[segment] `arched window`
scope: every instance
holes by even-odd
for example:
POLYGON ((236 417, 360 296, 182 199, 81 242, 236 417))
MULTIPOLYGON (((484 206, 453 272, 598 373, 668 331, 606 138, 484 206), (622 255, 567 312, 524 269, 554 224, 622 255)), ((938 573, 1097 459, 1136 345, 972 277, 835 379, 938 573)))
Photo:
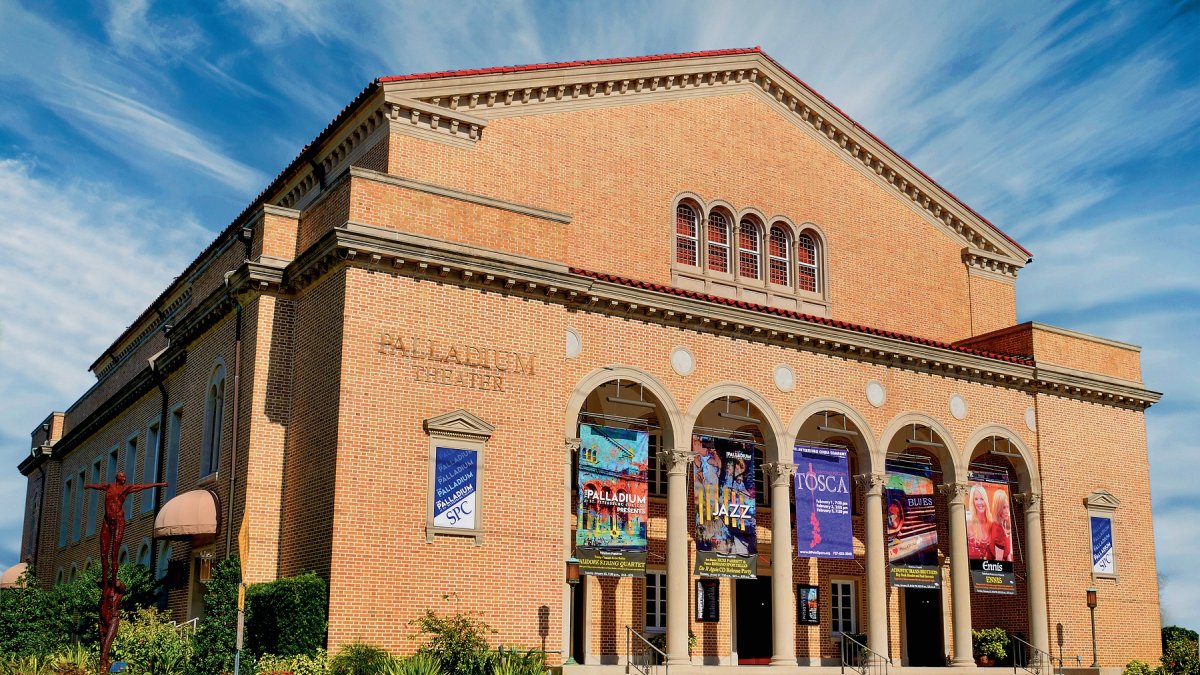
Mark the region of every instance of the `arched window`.
POLYGON ((129 552, 128 547, 123 545, 119 550, 118 559, 118 566, 128 563, 129 559, 129 552))
POLYGON ((730 220, 722 213, 715 211, 710 214, 708 219, 707 246, 707 267, 711 270, 724 273, 730 272, 730 220))
POLYGON ((150 565, 150 559, 151 549, 149 540, 143 540, 138 548, 137 555, 136 564, 140 565, 148 569, 150 565))
POLYGON ((56 572, 54 584, 56 585, 61 585, 64 581, 64 571, 62 567, 59 567, 56 572))
POLYGON ((788 239, 784 229, 778 226, 771 226, 768 245, 769 265, 769 281, 774 284, 786 286, 790 284, 789 271, 790 267, 788 239))
POLYGON ((820 292, 820 253, 816 239, 810 233, 802 233, 797 240, 798 280, 798 286, 801 291, 820 292))
POLYGON ((225 366, 219 363, 214 370, 207 389, 205 411, 205 423, 203 431, 201 455, 201 465, 200 476, 206 476, 217 471, 219 467, 223 421, 223 415, 225 392, 225 366))
POLYGON ((71 567, 70 573, 68 579, 68 583, 74 583, 78 578, 78 573, 79 573, 77 565, 73 563, 71 567))
POLYGON ((693 266, 698 265, 698 218, 696 210, 688 204, 681 204, 677 207, 676 218, 676 263, 693 266))
POLYGON ((761 245, 759 228, 752 220, 743 219, 739 227, 739 273, 741 277, 753 279, 760 279, 760 251, 761 245))
POLYGON ((171 543, 163 541, 158 541, 158 551, 157 568, 155 571, 155 579, 161 579, 167 576, 169 565, 173 555, 173 547, 171 543))

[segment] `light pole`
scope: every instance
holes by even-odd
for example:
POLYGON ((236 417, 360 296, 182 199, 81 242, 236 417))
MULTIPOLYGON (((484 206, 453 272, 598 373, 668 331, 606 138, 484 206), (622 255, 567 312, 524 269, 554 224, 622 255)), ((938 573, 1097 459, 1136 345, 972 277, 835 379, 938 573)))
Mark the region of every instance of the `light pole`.
POLYGON ((570 586, 567 622, 568 630, 567 657, 563 665, 578 665, 573 657, 574 637, 574 605, 576 588, 580 581, 580 561, 572 555, 566 562, 565 579, 570 586))
POLYGON ((1095 612, 1098 602, 1097 594, 1098 594, 1097 588, 1089 587, 1086 592, 1087 605, 1090 611, 1091 617, 1092 648, 1093 654, 1093 661, 1091 665, 1092 668, 1098 668, 1097 646, 1096 635, 1095 612))

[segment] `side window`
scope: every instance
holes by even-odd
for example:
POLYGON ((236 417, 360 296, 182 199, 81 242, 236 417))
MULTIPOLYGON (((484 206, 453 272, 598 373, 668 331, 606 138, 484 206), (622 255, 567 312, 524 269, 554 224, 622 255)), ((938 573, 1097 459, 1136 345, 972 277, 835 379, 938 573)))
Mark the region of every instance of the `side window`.
MULTIPOLYGON (((142 483, 157 483, 159 449, 160 443, 160 422, 156 420, 148 425, 147 429, 143 465, 142 483)), ((157 488, 152 488, 142 493, 142 506, 141 510, 143 513, 153 511, 157 503, 157 488)))
POLYGON ((217 472, 219 468, 222 437, 226 381, 224 364, 218 363, 213 372, 206 391, 205 419, 202 440, 200 476, 204 477, 217 472))
POLYGON ((648 447, 649 454, 648 471, 649 476, 648 493, 654 496, 667 496, 667 474, 665 465, 660 462, 657 456, 661 449, 661 432, 653 431, 649 434, 648 447))
MULTIPOLYGON (((138 439, 138 435, 134 435, 127 439, 126 445, 125 466, 124 472, 128 483, 136 483, 137 479, 137 472, 139 448, 138 439)), ((124 511, 125 520, 131 520, 135 511, 135 506, 137 493, 133 493, 128 496, 125 502, 124 511)))
POLYGON ((698 266, 698 213, 691 205, 681 204, 676 208, 676 262, 685 265, 698 266))
POLYGON ((853 581, 835 580, 830 584, 831 618, 831 632, 835 634, 857 633, 854 585, 853 581))
POLYGON ((70 525, 72 520, 71 507, 73 504, 73 479, 69 477, 64 481, 62 502, 59 517, 59 547, 65 547, 68 542, 68 537, 70 525))
POLYGON ((790 285, 790 257, 788 237, 783 227, 773 226, 770 230, 768 246, 769 264, 769 281, 774 284, 785 286, 790 285))
POLYGON ((798 286, 800 290, 815 293, 821 292, 820 251, 816 240, 810 233, 806 232, 800 235, 797 240, 797 266, 798 286))
POLYGON ((722 212, 714 211, 708 217, 707 240, 707 268, 716 272, 730 273, 730 221, 722 212))
POLYGON ((167 452, 164 481, 169 484, 164 490, 164 502, 175 496, 177 488, 181 434, 184 411, 182 407, 176 407, 171 414, 169 423, 167 443, 167 452))
POLYGON ((761 278, 761 262, 760 257, 761 241, 760 230, 756 223, 749 219, 743 219, 739 226, 738 238, 739 242, 739 275, 744 278, 757 280, 761 278))
POLYGON ((663 632, 666 628, 666 607, 667 597, 666 574, 647 571, 645 579, 645 603, 644 626, 647 632, 663 632))

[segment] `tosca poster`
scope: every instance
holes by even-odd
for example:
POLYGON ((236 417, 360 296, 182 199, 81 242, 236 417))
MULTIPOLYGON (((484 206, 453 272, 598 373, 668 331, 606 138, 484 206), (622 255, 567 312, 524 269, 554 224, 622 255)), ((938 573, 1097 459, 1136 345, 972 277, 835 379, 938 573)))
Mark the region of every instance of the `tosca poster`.
POLYGON ((940 588, 941 578, 937 555, 938 539, 933 485, 930 468, 896 464, 890 461, 886 463, 887 477, 885 488, 887 536, 891 583, 894 587, 933 589, 940 588))
POLYGON ((1007 477, 1007 472, 970 472, 966 509, 967 542, 972 580, 976 592, 993 594, 1012 595, 1016 593, 1013 565, 1015 537, 1007 477))
POLYGON ((696 502, 696 558, 695 573, 702 577, 755 578, 757 569, 755 471, 753 444, 708 436, 694 436, 693 485, 696 502))
POLYGON ((1108 516, 1089 515, 1091 535, 1093 566, 1093 573, 1099 575, 1115 575, 1115 564, 1113 543, 1112 518, 1108 516))
POLYGON ((794 447, 794 462, 798 468, 794 477, 796 538, 796 557, 803 558, 853 559, 853 542, 850 481, 847 449, 798 446, 794 447))
POLYGON ((476 518, 478 491, 477 451, 455 448, 437 447, 435 451, 435 468, 433 521, 434 527, 471 530, 477 529, 476 518))
POLYGON ((578 517, 576 535, 576 557, 580 562, 580 573, 598 576, 644 576, 647 553, 648 479, 648 433, 643 431, 585 424, 581 426, 578 474, 578 517))

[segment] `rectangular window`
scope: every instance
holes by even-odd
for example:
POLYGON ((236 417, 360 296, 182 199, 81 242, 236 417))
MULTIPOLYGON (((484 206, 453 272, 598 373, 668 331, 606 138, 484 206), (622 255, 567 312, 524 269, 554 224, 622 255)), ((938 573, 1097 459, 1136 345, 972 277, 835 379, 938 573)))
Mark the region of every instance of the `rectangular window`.
POLYGON ((666 600, 667 596, 666 575, 662 573, 647 572, 645 579, 645 628, 647 632, 661 632, 666 630, 666 600))
POLYGON ((106 482, 111 483, 115 481, 116 473, 117 473, 119 449, 117 446, 110 449, 105 477, 106 482))
MULTIPOLYGON (((129 438, 126 445, 125 468, 124 472, 128 483, 135 483, 137 475, 138 455, 138 440, 136 435, 129 438)), ((128 495, 125 504, 125 510, 124 514, 126 521, 131 520, 135 511, 136 493, 128 495)))
POLYGON ((63 493, 60 515, 59 540, 58 545, 65 548, 68 541, 69 524, 71 521, 71 515, 70 510, 73 503, 72 494, 72 479, 68 477, 64 482, 63 493))
MULTIPOLYGON (((160 440, 160 425, 157 420, 150 423, 147 429, 145 456, 143 462, 143 470, 142 483, 157 483, 158 460, 160 440)), ((153 488, 144 492, 142 498, 142 513, 153 511, 156 504, 157 488, 153 488)))
POLYGON ((667 496, 667 474, 665 465, 659 461, 658 457, 661 447, 661 434, 656 432, 649 433, 648 450, 649 457, 648 468, 648 494, 655 496, 667 496))
POLYGON ((770 502, 770 492, 766 481, 765 472, 763 465, 764 461, 764 455, 763 450, 759 447, 755 447, 753 452, 754 456, 754 473, 755 501, 758 506, 767 506, 770 502))
MULTIPOLYGON (((99 499, 99 491, 93 490, 88 490, 87 500, 88 502, 86 535, 89 536, 96 534, 97 522, 97 510, 99 499)), ((91 483, 96 484, 101 483, 101 458, 97 457, 93 463, 91 474, 91 483)))
POLYGON ((830 584, 831 618, 831 632, 835 634, 857 633, 856 616, 856 606, 853 581, 835 581, 830 584))
POLYGON ((85 517, 84 510, 84 490, 83 486, 86 480, 86 474, 85 470, 80 470, 75 478, 76 480, 74 493, 74 507, 72 521, 72 534, 71 539, 73 543, 79 540, 83 529, 83 522, 85 517))
POLYGON ((164 490, 164 503, 176 494, 180 448, 181 430, 183 419, 183 407, 177 407, 172 412, 169 424, 167 442, 167 452, 164 481, 169 484, 164 490))

